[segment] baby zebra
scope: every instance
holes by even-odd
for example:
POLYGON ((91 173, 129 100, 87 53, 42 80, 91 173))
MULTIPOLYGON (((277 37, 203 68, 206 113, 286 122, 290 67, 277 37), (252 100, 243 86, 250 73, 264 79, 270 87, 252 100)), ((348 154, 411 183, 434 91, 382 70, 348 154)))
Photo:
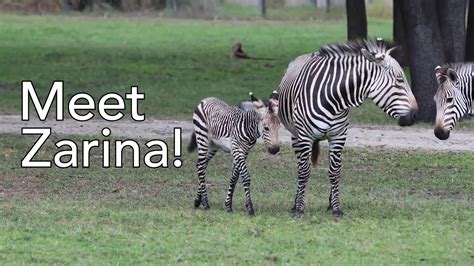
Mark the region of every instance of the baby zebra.
POLYGON ((206 189, 205 176, 207 165, 219 149, 232 154, 233 158, 233 171, 225 203, 227 211, 232 213, 232 197, 238 178, 241 177, 246 199, 246 207, 249 215, 255 215, 250 194, 250 176, 246 166, 245 161, 250 150, 255 144, 262 131, 264 143, 269 153, 275 154, 279 151, 278 132, 280 125, 278 117, 278 95, 275 90, 271 95, 269 99, 264 101, 257 99, 250 92, 251 102, 243 102, 237 107, 230 106, 216 98, 207 98, 201 101, 194 112, 193 119, 194 128, 188 148, 190 152, 198 148, 197 168, 199 183, 197 196, 194 202, 194 207, 198 208, 202 203, 204 209, 209 209, 208 197, 206 189))
POLYGON ((465 64, 459 63, 436 67, 436 76, 438 83, 438 88, 434 98, 437 110, 435 126, 434 132, 436 137, 442 140, 448 139, 451 131, 455 126, 459 120, 466 116, 474 116, 474 64, 472 63, 465 64))

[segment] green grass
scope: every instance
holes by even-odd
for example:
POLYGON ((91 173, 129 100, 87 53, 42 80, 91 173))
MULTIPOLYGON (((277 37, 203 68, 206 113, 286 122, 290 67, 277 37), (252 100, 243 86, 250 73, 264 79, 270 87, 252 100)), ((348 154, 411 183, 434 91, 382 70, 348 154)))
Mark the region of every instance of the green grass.
MULTIPOLYGON (((189 119, 194 108, 201 99, 211 96, 219 97, 230 103, 236 103, 248 97, 248 92, 253 91, 257 96, 266 97, 278 86, 284 70, 290 61, 298 55, 317 50, 321 45, 345 40, 346 30, 344 21, 283 22, 271 21, 246 22, 242 21, 200 21, 144 18, 138 19, 121 17, 108 19, 87 17, 35 16, 23 16, 1 15, 0 20, 0 51, 2 79, 0 83, 0 112, 20 112, 20 81, 27 79, 33 81, 40 94, 44 98, 53 80, 64 80, 66 99, 79 92, 87 92, 97 98, 111 91, 122 93, 129 91, 129 86, 138 85, 140 91, 146 93, 146 99, 140 106, 141 111, 152 117, 189 119), (231 46, 240 40, 250 56, 274 58, 270 61, 236 60, 231 57, 231 46)), ((391 122, 381 111, 373 112, 371 106, 354 113, 354 121, 381 123, 391 122), (367 119, 366 112, 375 113, 367 119)), ((390 38, 391 22, 383 20, 370 20, 370 35, 390 38)))
MULTIPOLYGON (((234 263, 269 264, 431 264, 473 264, 473 239, 474 153, 441 153, 414 151, 396 151, 361 149, 347 149, 344 154, 344 165, 342 185, 342 207, 346 214, 343 219, 335 221, 326 210, 329 186, 326 173, 327 155, 323 151, 321 164, 314 169, 307 190, 305 216, 301 219, 292 219, 289 212, 296 188, 295 171, 296 161, 290 148, 284 146, 280 155, 274 156, 264 153, 261 146, 257 146, 247 162, 252 176, 252 194, 257 216, 253 218, 246 216, 243 193, 240 182, 235 193, 233 214, 225 213, 223 204, 231 170, 231 159, 229 155, 219 156, 211 163, 208 173, 208 181, 211 209, 207 211, 192 209, 197 183, 194 167, 195 154, 183 154, 184 165, 179 169, 134 169, 128 166, 121 169, 103 169, 99 167, 100 154, 93 154, 91 169, 20 169, 19 162, 31 145, 31 138, 3 135, 0 139, 0 167, 3 173, 0 177, 0 260, 5 263, 79 264, 186 263, 230 264, 234 263)), ((55 150, 49 141, 39 158, 51 158, 55 150)), ((61 136, 54 135, 52 139, 59 140, 61 136)), ((127 156, 126 164, 131 165, 127 156)))
MULTIPOLYGON (((276 21, 211 21, 116 17, 107 19, 94 17, 24 16, 2 15, 0 19, 0 51, 2 79, 0 83, 0 112, 20 112, 20 85, 22 80, 32 80, 44 100, 53 80, 65 80, 65 100, 79 92, 86 92, 97 98, 109 92, 127 93, 131 85, 139 85, 139 91, 146 93, 146 99, 140 103, 140 111, 146 113, 147 117, 190 119, 194 108, 201 99, 211 96, 218 97, 233 105, 248 98, 248 92, 252 91, 259 97, 266 97, 277 88, 286 67, 291 60, 301 54, 317 50, 321 45, 343 41, 346 37, 346 26, 343 20, 286 22, 276 21), (236 60, 231 57, 231 48, 236 41, 242 41, 245 50, 252 56, 274 58, 270 61, 236 60)), ((353 122, 368 124, 396 124, 393 120, 369 102, 351 112, 353 122)), ((390 39, 392 25, 390 20, 370 19, 369 24, 369 35, 390 39)), ((465 122, 464 127, 472 128, 474 123, 465 122)))

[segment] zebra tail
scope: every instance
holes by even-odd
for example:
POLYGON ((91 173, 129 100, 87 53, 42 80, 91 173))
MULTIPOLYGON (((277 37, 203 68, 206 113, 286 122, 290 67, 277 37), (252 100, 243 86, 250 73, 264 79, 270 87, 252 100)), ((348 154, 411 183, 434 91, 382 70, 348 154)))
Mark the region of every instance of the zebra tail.
POLYGON ((188 152, 194 152, 192 151, 196 150, 197 146, 196 134, 193 130, 193 132, 191 136, 190 141, 187 148, 188 152))
POLYGON ((320 151, 319 140, 318 142, 317 140, 313 142, 312 148, 312 152, 311 159, 313 167, 315 167, 317 164, 320 151))

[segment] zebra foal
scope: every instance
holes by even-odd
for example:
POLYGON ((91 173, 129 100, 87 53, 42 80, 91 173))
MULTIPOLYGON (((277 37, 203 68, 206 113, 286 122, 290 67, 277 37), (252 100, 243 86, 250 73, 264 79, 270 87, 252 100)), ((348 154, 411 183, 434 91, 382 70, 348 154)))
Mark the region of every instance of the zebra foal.
POLYGON ((438 86, 434 99, 437 109, 434 133, 437 138, 441 140, 445 140, 449 138, 451 130, 454 129, 455 125, 465 116, 474 116, 474 63, 467 63, 465 64, 459 63, 447 64, 443 66, 439 66, 435 69, 438 86))
POLYGON ((232 197, 238 178, 241 177, 246 199, 245 205, 249 215, 254 215, 254 211, 250 193, 250 176, 245 163, 248 154, 262 133, 264 143, 269 153, 275 154, 279 151, 278 132, 280 125, 277 115, 278 111, 278 94, 274 91, 268 100, 263 101, 258 99, 251 94, 251 101, 242 103, 237 107, 230 106, 216 98, 207 98, 201 101, 194 112, 193 119, 194 128, 188 148, 190 152, 198 148, 198 153, 197 164, 196 164, 199 181, 198 192, 193 207, 198 208, 201 204, 204 209, 209 209, 205 178, 207 165, 219 149, 233 155, 233 169, 225 203, 226 210, 232 213, 232 197))

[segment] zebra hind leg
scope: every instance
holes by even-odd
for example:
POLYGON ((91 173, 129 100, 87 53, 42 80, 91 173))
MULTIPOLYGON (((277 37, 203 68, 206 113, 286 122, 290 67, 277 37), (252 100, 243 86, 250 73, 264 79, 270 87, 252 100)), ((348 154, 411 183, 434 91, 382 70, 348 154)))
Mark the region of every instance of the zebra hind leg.
POLYGON ((208 197, 207 192, 205 178, 207 166, 209 162, 215 154, 217 152, 211 148, 209 148, 209 143, 205 142, 206 143, 201 143, 197 142, 199 143, 198 148, 198 157, 196 165, 199 179, 199 183, 197 196, 194 201, 194 207, 197 208, 202 205, 204 209, 209 209, 208 197))

